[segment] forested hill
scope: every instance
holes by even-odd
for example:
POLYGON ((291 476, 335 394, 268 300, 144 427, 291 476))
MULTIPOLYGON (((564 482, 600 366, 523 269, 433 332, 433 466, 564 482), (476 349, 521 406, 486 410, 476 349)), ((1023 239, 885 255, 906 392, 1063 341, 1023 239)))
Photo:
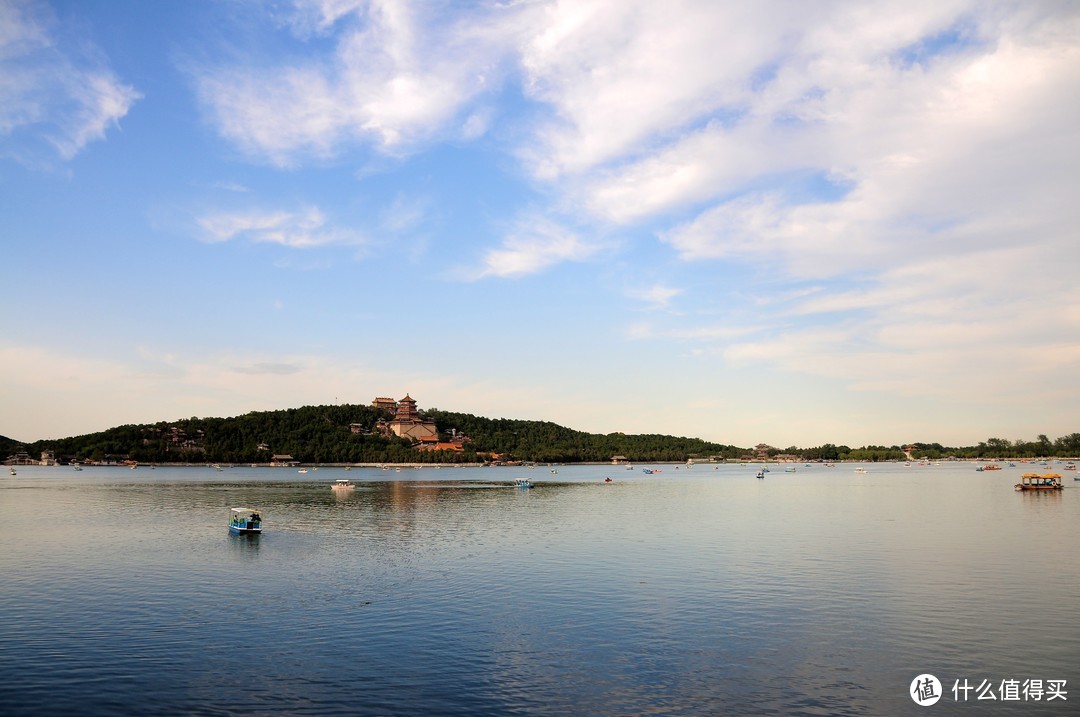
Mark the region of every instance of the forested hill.
POLYGON ((677 462, 693 458, 706 458, 712 456, 735 458, 748 453, 745 448, 713 443, 694 438, 676 437, 663 435, 592 434, 574 430, 549 422, 506 419, 492 419, 461 413, 446 412, 435 409, 425 412, 426 417, 435 421, 441 433, 453 428, 470 437, 476 450, 510 454, 519 459, 546 462, 610 461, 613 456, 620 455, 634 461, 677 462))
POLYGON ((12 454, 19 450, 23 450, 24 444, 5 436, 0 435, 0 458, 2 458, 12 454))
MULTIPOLYGON (((700 439, 662 435, 591 434, 543 421, 493 419, 432 409, 420 414, 437 425, 440 440, 448 441, 453 433, 468 436, 461 451, 420 451, 409 440, 379 435, 375 428, 379 419, 392 419, 391 414, 368 405, 331 405, 252 413, 230 418, 194 418, 150 424, 120 426, 88 435, 23 443, 0 435, 0 459, 23 452, 36 461, 44 451, 51 451, 59 462, 133 460, 142 463, 264 463, 283 453, 305 463, 431 463, 482 462, 497 454, 503 460, 550 462, 606 462, 618 454, 636 462, 676 462, 713 457, 740 458, 753 453, 749 448, 707 442, 700 439)), ((1042 434, 1034 441, 991 438, 972 447, 958 448, 932 443, 912 443, 914 458, 1019 458, 1080 456, 1080 432, 1052 440, 1042 434)), ((827 444, 810 448, 769 448, 768 456, 780 454, 803 460, 840 460, 881 461, 906 459, 900 445, 852 447, 827 444)))
POLYGON ((421 414, 436 423, 442 440, 447 440, 452 430, 469 437, 462 451, 418 451, 408 440, 378 436, 374 427, 379 418, 390 419, 391 415, 367 405, 331 405, 252 413, 230 418, 192 418, 152 424, 126 425, 87 435, 27 443, 0 444, 0 458, 23 450, 36 460, 47 449, 63 462, 72 459, 97 461, 129 459, 143 463, 198 462, 244 463, 267 463, 273 455, 286 454, 306 463, 482 462, 489 453, 499 454, 506 460, 553 462, 608 461, 616 454, 638 461, 683 461, 689 458, 715 455, 735 457, 747 451, 696 439, 654 435, 592 434, 576 431, 548 422, 488 418, 433 410, 421 414))

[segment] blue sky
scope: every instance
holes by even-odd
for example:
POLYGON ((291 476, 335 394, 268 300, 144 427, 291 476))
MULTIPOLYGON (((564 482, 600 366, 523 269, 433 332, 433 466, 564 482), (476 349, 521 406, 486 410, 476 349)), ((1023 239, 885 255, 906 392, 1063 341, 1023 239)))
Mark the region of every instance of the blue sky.
POLYGON ((0 2, 0 241, 4 272, 0 322, 0 434, 23 440, 76 435, 117 425, 406 395, 424 407, 555 422, 585 431, 688 435, 739 445, 890 444, 917 440, 967 445, 992 437, 1031 439, 1080 431, 1080 201, 1080 7, 1060 2, 655 2, 628 0, 409 3, 320 0, 265 2, 0 2))

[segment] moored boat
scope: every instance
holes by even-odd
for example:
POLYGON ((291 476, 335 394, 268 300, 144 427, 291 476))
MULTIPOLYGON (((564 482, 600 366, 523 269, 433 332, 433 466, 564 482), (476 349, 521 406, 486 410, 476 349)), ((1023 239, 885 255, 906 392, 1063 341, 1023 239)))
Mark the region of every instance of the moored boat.
POLYGON ((231 513, 229 527, 231 533, 236 534, 257 534, 261 533, 261 514, 257 509, 245 508, 232 508, 231 513))
POLYGON ((1051 491, 1062 490, 1061 478, 1060 474, 1052 473, 1046 473, 1041 475, 1033 473, 1022 474, 1022 479, 1020 483, 1015 484, 1015 491, 1051 491))
POLYGON ((348 479, 338 479, 330 486, 334 490, 350 490, 354 488, 354 484, 348 479))

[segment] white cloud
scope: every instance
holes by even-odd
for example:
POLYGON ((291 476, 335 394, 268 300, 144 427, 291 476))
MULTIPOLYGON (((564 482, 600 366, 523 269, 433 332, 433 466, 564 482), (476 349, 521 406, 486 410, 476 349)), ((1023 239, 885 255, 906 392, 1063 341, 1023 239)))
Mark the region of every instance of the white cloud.
POLYGON ((130 86, 119 81, 111 70, 97 57, 96 50, 83 48, 81 44, 60 36, 48 12, 34 3, 16 2, 0 3, 0 153, 34 164, 43 160, 42 150, 33 148, 34 141, 46 143, 59 158, 69 161, 90 143, 104 138, 107 130, 117 125, 141 95, 130 86))
POLYGON ((666 286, 659 284, 655 284, 651 286, 636 288, 628 291, 628 295, 641 300, 649 304, 651 308, 660 309, 667 308, 670 304, 672 299, 682 294, 685 290, 666 286))
POLYGON ((602 244, 585 241, 576 233, 550 220, 539 217, 529 217, 518 222, 517 226, 504 239, 501 248, 489 250, 484 256, 480 270, 472 274, 471 278, 477 279, 491 276, 507 278, 518 277, 538 272, 560 262, 586 260, 602 248, 602 244))
MULTIPOLYGON (((412 6, 390 1, 346 2, 301 2, 295 20, 298 32, 321 32, 334 40, 333 54, 309 56, 302 61, 280 61, 270 68, 255 58, 229 67, 206 67, 196 73, 199 93, 220 132, 252 155, 283 166, 299 163, 311 156, 325 159, 354 144, 365 143, 391 155, 409 151, 412 146, 445 131, 472 98, 500 83, 500 76, 507 71, 502 60, 516 31, 512 24, 528 7, 498 6, 471 16, 435 12, 433 5, 412 6)), ((487 129, 487 114, 476 111, 459 125, 465 138, 476 138, 487 129)))
POLYGON ((358 245, 366 243, 364 236, 355 230, 329 226, 323 212, 316 207, 308 206, 299 211, 267 210, 253 210, 242 212, 227 212, 212 214, 200 218, 196 221, 204 233, 205 240, 211 242, 224 242, 236 239, 245 239, 254 243, 269 243, 294 248, 309 248, 333 245, 358 245))

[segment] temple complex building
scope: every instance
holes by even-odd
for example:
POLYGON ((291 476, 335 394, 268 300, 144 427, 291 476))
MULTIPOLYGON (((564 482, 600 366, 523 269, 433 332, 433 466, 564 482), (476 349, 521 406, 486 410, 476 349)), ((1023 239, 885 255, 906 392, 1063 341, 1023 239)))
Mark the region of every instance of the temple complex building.
POLYGON ((390 411, 391 412, 395 412, 397 408, 397 403, 393 398, 383 397, 376 397, 371 404, 377 409, 390 411))
POLYGON ((410 439, 416 442, 425 443, 438 443, 436 424, 432 421, 426 420, 421 417, 417 409, 415 400, 407 395, 396 403, 395 416, 387 425, 388 430, 396 436, 410 439))

